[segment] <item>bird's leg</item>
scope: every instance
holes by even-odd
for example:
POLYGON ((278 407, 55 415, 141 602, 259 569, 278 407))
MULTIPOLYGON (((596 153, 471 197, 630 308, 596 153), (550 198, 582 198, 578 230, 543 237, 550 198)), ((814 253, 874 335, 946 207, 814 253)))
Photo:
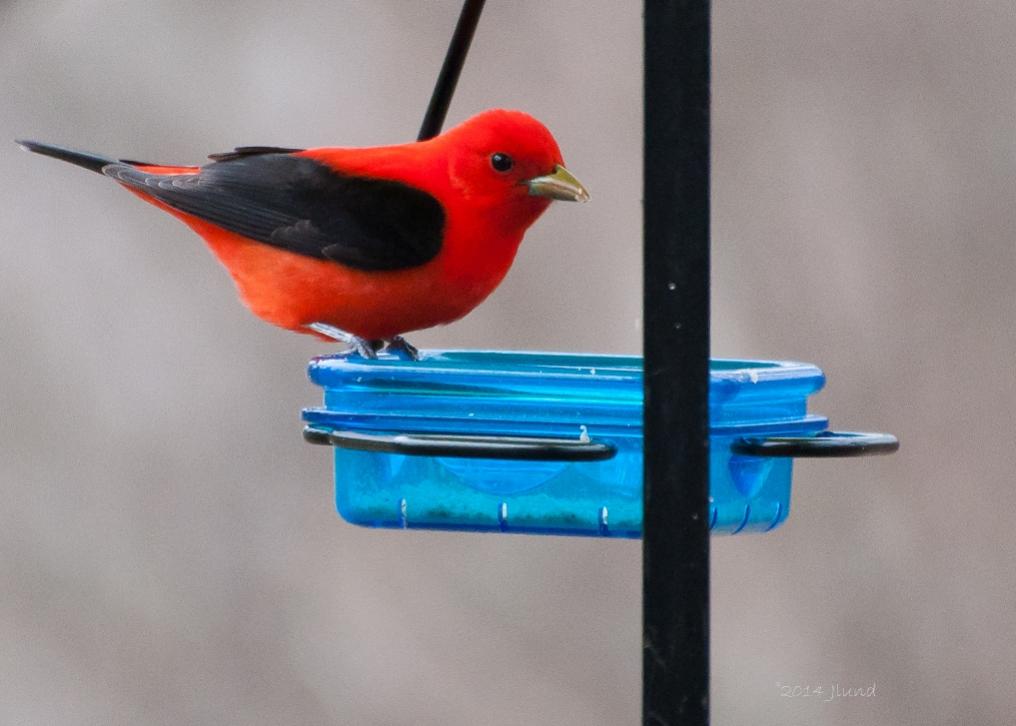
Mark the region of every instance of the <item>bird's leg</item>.
POLYGON ((347 346, 363 358, 376 359, 378 350, 383 346, 384 341, 372 341, 359 337, 327 324, 315 322, 305 326, 312 331, 341 343, 347 346))
POLYGON ((385 350, 404 360, 409 360, 414 361, 419 360, 419 350, 400 335, 385 341, 385 350))

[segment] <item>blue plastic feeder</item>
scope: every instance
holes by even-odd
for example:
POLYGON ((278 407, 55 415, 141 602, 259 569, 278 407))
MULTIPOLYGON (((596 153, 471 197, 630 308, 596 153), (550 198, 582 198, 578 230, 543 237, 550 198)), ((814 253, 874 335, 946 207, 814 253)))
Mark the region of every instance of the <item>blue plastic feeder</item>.
MULTIPOLYGON (((375 361, 348 355, 318 357, 309 364, 310 380, 324 388, 324 407, 304 409, 306 440, 334 446, 337 510, 350 523, 378 527, 604 536, 638 538, 642 530, 643 373, 639 357, 484 351, 423 352, 418 362, 383 356, 375 361)), ((792 457, 888 453, 898 446, 888 434, 829 433, 825 417, 807 413, 807 398, 825 384, 822 372, 814 365, 790 362, 713 360, 710 372, 710 528, 715 533, 767 532, 785 521, 790 507, 792 457)))

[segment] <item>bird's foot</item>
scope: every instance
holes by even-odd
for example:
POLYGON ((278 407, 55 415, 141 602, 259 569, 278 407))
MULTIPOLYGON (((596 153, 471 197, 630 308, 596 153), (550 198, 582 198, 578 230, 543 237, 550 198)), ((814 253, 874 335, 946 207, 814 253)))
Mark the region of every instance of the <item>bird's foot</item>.
POLYGON ((347 346, 352 351, 364 358, 371 359, 376 359, 379 352, 387 352, 403 360, 415 361, 419 359, 419 350, 400 335, 386 340, 369 340, 352 334, 328 324, 315 322, 305 326, 314 332, 347 346))
POLYGON ((395 336, 385 342, 384 350, 403 360, 415 361, 419 360, 419 350, 411 344, 402 336, 395 336))
POLYGON ((310 323, 306 327, 315 332, 345 345, 353 352, 366 359, 376 359, 378 351, 385 345, 385 341, 365 339, 324 323, 310 323))

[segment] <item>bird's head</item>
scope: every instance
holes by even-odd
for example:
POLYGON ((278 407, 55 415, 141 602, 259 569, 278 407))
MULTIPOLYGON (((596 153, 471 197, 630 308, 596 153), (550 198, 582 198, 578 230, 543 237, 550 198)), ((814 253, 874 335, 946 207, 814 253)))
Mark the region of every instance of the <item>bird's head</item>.
POLYGON ((479 204, 491 211, 497 210, 528 227, 545 209, 551 200, 588 201, 589 194, 579 181, 564 167, 560 149, 548 129, 533 117, 519 111, 489 110, 472 117, 441 136, 447 144, 451 182, 461 196, 473 204, 479 204))

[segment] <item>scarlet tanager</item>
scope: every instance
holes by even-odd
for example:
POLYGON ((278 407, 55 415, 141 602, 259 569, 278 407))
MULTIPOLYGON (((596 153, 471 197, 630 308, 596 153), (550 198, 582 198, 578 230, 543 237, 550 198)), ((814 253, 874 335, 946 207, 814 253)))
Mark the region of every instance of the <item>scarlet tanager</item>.
POLYGON ((109 158, 32 141, 18 141, 25 149, 76 164, 109 177, 143 199, 178 218, 200 235, 233 277, 243 302, 260 318, 284 328, 346 343, 371 358, 383 347, 412 358, 417 353, 400 334, 458 320, 483 301, 505 277, 526 231, 554 200, 588 201, 588 192, 564 167, 559 147, 550 132, 537 120, 519 111, 489 110, 430 140, 387 147, 296 149, 254 146, 209 156, 213 162, 201 167, 172 166, 109 158))

